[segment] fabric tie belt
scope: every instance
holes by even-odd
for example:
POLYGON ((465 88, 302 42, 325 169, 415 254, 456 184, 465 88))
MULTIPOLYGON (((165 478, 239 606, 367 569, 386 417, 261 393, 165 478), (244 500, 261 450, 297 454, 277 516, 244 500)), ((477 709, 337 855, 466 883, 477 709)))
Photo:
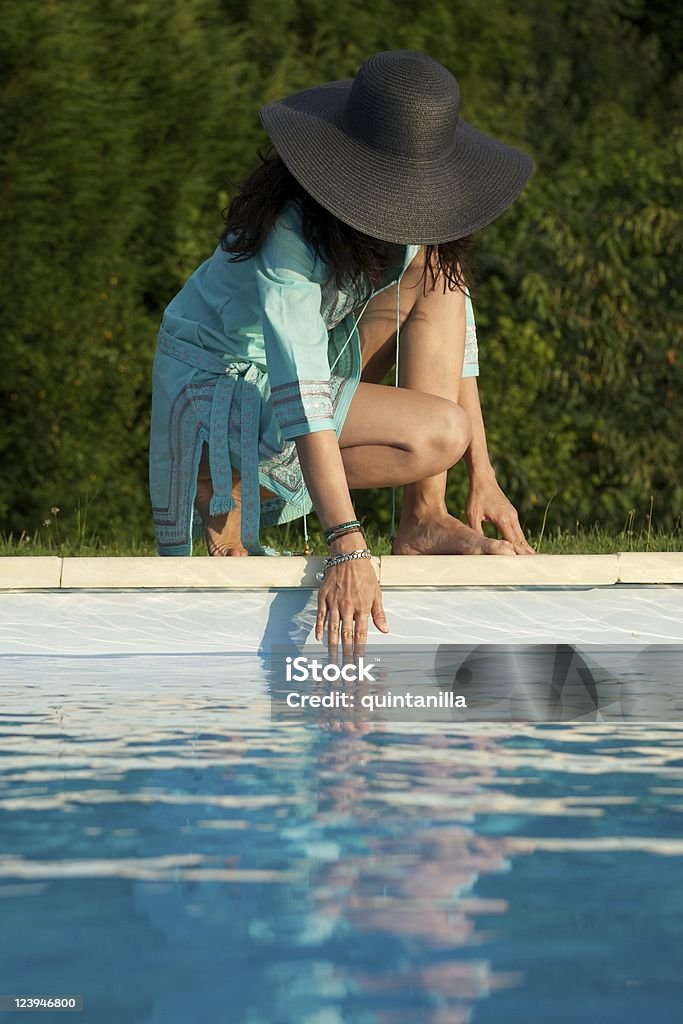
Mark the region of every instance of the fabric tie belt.
POLYGON ((209 428, 209 464, 213 487, 213 495, 210 502, 209 516, 221 515, 233 510, 236 506, 232 493, 232 470, 229 441, 229 420, 233 397, 239 393, 241 408, 240 439, 241 485, 241 536, 244 547, 253 555, 279 555, 278 551, 260 543, 260 484, 258 471, 259 459, 258 452, 262 396, 258 386, 259 372, 256 366, 247 360, 237 360, 227 363, 218 356, 204 349, 171 336, 161 327, 156 345, 161 352, 188 365, 218 375, 211 405, 209 428))

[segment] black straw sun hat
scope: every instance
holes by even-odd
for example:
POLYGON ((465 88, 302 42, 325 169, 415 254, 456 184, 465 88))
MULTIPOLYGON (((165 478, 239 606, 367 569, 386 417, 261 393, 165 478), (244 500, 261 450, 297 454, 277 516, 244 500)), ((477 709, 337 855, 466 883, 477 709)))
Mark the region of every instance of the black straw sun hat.
POLYGON ((463 237, 491 223, 515 201, 532 173, 533 165, 529 155, 480 131, 459 117, 460 92, 457 80, 442 64, 420 51, 392 50, 377 53, 364 61, 354 79, 329 82, 267 104, 260 109, 260 120, 284 164, 307 192, 338 219, 375 238, 401 244, 434 244, 463 237))

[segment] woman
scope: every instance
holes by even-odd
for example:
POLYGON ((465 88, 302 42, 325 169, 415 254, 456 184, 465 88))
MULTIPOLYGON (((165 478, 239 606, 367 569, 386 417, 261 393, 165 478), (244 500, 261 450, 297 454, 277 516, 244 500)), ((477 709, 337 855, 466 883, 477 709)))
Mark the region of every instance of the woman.
POLYGON ((203 528, 211 555, 278 554, 260 543, 259 528, 304 516, 315 508, 332 552, 321 575, 315 638, 322 639, 325 622, 330 642, 365 639, 369 614, 378 628, 388 631, 378 586, 348 489, 405 485, 401 516, 392 544, 393 554, 530 553, 515 511, 498 486, 489 462, 476 382, 476 342, 470 296, 464 284, 463 261, 470 235, 505 212, 523 188, 533 168, 529 156, 488 136, 459 119, 459 84, 446 68, 423 53, 401 50, 381 52, 363 62, 354 80, 325 83, 264 106, 259 116, 277 152, 251 175, 229 207, 222 242, 166 308, 155 354, 150 452, 150 486, 159 554, 191 555, 192 536, 203 528), (470 477, 469 527, 448 514, 444 500, 447 470, 464 456, 470 477), (485 539, 481 520, 495 522, 505 539, 485 539), (395 361, 396 388, 379 384, 395 361))

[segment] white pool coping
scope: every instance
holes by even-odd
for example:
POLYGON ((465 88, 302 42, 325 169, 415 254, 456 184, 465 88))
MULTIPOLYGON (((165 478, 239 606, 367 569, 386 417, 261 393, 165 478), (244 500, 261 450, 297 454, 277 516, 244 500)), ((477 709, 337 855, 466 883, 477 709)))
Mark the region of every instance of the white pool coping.
MULTIPOLYGON (((0 591, 132 589, 217 589, 240 590, 267 589, 316 589, 319 585, 314 576, 323 561, 320 557, 201 558, 109 557, 5 556, 0 559, 0 591)), ((407 556, 383 555, 372 559, 381 586, 390 588, 525 586, 606 586, 620 584, 683 584, 683 551, 677 552, 624 552, 602 555, 469 556, 407 556)))

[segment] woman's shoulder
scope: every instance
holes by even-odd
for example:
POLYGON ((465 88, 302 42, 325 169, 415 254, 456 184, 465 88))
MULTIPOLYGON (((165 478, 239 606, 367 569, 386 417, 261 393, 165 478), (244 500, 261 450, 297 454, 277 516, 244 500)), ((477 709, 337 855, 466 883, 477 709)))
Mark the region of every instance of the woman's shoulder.
POLYGON ((291 199, 281 208, 258 253, 258 262, 262 265, 274 269, 278 267, 287 267, 304 273, 313 280, 320 280, 325 270, 314 246, 306 239, 303 228, 303 211, 299 200, 291 199))
POLYGON ((301 230, 303 212, 303 207, 300 199, 295 196, 285 202, 278 215, 278 219, 291 226, 301 230))
POLYGON ((286 202, 277 215, 270 232, 277 236, 284 244, 288 244, 294 248, 306 248, 313 252, 313 247, 306 239, 303 227, 303 209, 299 200, 294 198, 286 202))

